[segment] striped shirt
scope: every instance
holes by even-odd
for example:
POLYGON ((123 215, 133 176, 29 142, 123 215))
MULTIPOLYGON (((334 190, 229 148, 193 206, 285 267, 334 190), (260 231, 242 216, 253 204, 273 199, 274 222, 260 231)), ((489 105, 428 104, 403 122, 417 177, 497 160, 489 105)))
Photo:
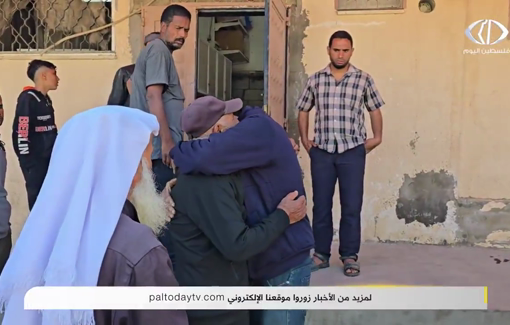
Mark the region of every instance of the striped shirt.
POLYGON ((366 139, 364 108, 371 112, 380 108, 385 104, 375 85, 374 81, 369 74, 351 65, 346 73, 340 80, 336 81, 329 66, 317 72, 310 77, 302 94, 297 103, 297 110, 307 112, 316 107, 314 132, 315 132, 314 142, 318 147, 331 153, 341 153, 364 143, 366 139))

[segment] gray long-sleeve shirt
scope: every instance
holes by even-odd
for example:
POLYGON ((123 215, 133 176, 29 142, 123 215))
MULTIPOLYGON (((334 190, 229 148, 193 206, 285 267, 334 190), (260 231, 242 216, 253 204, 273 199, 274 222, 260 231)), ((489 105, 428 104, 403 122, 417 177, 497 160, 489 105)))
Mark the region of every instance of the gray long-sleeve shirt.
POLYGON ((7 236, 10 230, 10 226, 11 206, 7 199, 7 192, 5 188, 5 183, 7 164, 5 148, 4 149, 3 144, 0 149, 0 238, 3 238, 7 236))

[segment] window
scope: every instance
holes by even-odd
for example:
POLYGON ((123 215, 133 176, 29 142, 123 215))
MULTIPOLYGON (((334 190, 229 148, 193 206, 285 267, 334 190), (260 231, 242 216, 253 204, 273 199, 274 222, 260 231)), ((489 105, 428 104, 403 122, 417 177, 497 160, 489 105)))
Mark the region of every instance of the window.
MULTIPOLYGON (((112 18, 111 0, 0 0, 0 52, 25 52, 42 50, 52 45, 64 37, 103 26, 111 22, 112 18)), ((103 52, 112 50, 112 27, 100 31, 71 39, 57 46, 52 50, 70 52, 103 52)))
POLYGON ((404 9, 405 4, 405 0, 335 0, 336 6, 336 11, 349 11, 372 10, 399 10, 404 9))

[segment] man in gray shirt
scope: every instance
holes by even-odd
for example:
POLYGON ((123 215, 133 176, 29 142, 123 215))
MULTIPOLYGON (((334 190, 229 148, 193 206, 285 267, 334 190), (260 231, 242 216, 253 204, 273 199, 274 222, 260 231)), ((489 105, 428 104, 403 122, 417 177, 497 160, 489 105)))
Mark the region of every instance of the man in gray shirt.
MULTIPOLYGON (((160 127, 159 136, 155 137, 153 141, 152 166, 158 191, 162 191, 167 183, 175 177, 171 164, 170 151, 178 142, 182 141, 182 131, 180 125, 181 114, 184 108, 184 94, 180 84, 178 73, 172 56, 172 52, 181 48, 184 44, 190 28, 191 14, 187 9, 182 6, 174 4, 167 7, 162 13, 161 20, 160 37, 147 45, 141 52, 135 64, 135 68, 131 78, 132 86, 130 102, 130 107, 144 110, 153 114, 157 117, 160 127)), ((168 233, 164 232, 160 240, 167 249, 173 262, 173 251, 168 233)))
POLYGON ((130 107, 142 109, 155 115, 160 125, 160 135, 154 138, 153 144, 154 150, 152 155, 154 172, 156 177, 156 181, 159 191, 163 190, 167 182, 174 177, 171 167, 169 152, 177 142, 182 141, 182 132, 180 126, 180 119, 181 113, 184 108, 184 94, 180 84, 178 73, 172 56, 172 52, 182 47, 189 31, 191 15, 187 9, 179 5, 170 5, 162 12, 160 37, 147 45, 141 52, 135 64, 135 69, 131 78, 132 82, 132 92, 130 102, 130 107), (167 170, 159 167, 166 167, 167 170))
MULTIPOLYGON (((10 254, 12 246, 10 222, 11 206, 7 199, 7 192, 5 189, 5 181, 7 164, 4 144, 0 139, 0 275, 4 267, 10 254)), ((3 124, 4 114, 2 99, 0 95, 0 126, 3 124)))

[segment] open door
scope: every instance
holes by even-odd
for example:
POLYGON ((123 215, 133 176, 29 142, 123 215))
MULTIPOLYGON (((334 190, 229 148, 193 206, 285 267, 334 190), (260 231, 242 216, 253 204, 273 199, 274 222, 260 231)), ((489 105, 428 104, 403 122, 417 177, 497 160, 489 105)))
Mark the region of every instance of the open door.
POLYGON ((288 21, 287 7, 284 0, 266 0, 266 11, 269 33, 268 37, 267 56, 266 77, 267 107, 267 111, 273 119, 285 128, 287 127, 286 118, 287 72, 287 43, 288 21))

